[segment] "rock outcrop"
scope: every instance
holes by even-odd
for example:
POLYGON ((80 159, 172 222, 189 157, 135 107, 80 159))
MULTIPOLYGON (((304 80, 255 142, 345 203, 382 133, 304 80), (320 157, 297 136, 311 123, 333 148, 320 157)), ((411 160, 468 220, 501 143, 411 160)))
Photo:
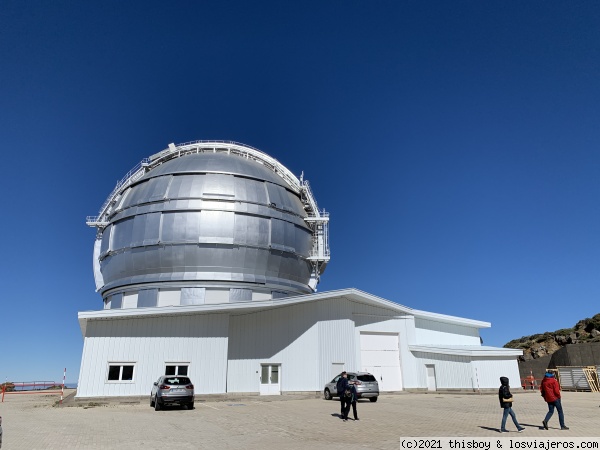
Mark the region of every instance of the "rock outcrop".
POLYGON ((568 344, 574 344, 594 342, 600 342, 600 314, 596 314, 595 316, 581 320, 572 328, 561 329, 553 332, 547 332, 523 337, 511 341, 504 345, 505 348, 513 348, 523 350, 524 354, 518 358, 521 362, 540 358, 553 353, 568 344))

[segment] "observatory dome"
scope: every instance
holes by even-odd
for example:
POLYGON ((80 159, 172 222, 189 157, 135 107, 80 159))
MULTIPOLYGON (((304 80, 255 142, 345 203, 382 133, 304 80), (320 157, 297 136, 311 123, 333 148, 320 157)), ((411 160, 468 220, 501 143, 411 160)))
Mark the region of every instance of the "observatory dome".
POLYGON ((176 146, 172 144, 165 150, 143 161, 120 182, 104 204, 98 217, 88 218, 88 224, 98 228, 94 256, 94 270, 97 288, 104 298, 105 308, 123 308, 256 301, 314 292, 319 278, 329 259, 327 240, 328 216, 318 210, 307 181, 298 179, 277 161, 262 152, 242 144, 207 141, 176 146))

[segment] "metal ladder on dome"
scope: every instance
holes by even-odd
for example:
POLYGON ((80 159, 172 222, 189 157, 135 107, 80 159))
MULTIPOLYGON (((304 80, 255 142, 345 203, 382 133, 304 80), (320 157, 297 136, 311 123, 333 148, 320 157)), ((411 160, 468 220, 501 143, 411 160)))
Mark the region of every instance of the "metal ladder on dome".
POLYGON ((303 175, 300 179, 302 196, 302 200, 305 204, 308 216, 304 219, 312 231, 312 246, 310 255, 307 259, 312 263, 313 271, 309 284, 311 288, 315 290, 320 277, 330 259, 329 238, 329 213, 324 210, 319 210, 307 180, 303 180, 303 175))

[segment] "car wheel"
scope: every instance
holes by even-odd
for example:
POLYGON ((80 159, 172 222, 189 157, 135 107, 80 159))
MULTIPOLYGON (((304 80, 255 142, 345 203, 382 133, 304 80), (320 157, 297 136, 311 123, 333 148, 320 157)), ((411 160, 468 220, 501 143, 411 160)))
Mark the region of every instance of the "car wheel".
POLYGON ((372 402, 377 402, 378 398, 379 397, 372 397, 368 399, 372 402))
POLYGON ((329 389, 326 388, 324 391, 324 396, 326 400, 332 400, 332 396, 329 390, 329 389))
POLYGON ((154 402, 152 395, 150 398, 150 406, 153 407, 155 406, 155 400, 154 402))
POLYGON ((194 408, 194 402, 190 402, 187 407, 188 409, 189 410, 193 410, 194 408))
POLYGON ((157 397, 155 397, 154 402, 154 407, 155 411, 159 411, 161 408, 160 402, 159 401, 157 397))

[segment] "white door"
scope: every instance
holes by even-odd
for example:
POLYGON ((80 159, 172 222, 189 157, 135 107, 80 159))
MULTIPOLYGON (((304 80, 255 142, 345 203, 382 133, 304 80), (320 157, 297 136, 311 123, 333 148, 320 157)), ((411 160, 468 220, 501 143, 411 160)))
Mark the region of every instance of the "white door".
POLYGON ((275 365, 263 364, 261 366, 260 389, 260 395, 280 395, 281 392, 280 387, 280 365, 275 365))
POLYGON ((331 378, 329 379, 332 379, 341 373, 344 369, 344 363, 332 363, 331 372, 331 378))
POLYGON ((399 338, 398 334, 389 333, 361 333, 360 337, 361 349, 361 366, 362 370, 373 374, 378 382, 380 391, 397 391, 402 390, 402 386, 399 351, 399 338))
POLYGON ((436 385, 435 366, 433 365, 426 365, 427 377, 427 387, 429 391, 436 391, 436 385))

